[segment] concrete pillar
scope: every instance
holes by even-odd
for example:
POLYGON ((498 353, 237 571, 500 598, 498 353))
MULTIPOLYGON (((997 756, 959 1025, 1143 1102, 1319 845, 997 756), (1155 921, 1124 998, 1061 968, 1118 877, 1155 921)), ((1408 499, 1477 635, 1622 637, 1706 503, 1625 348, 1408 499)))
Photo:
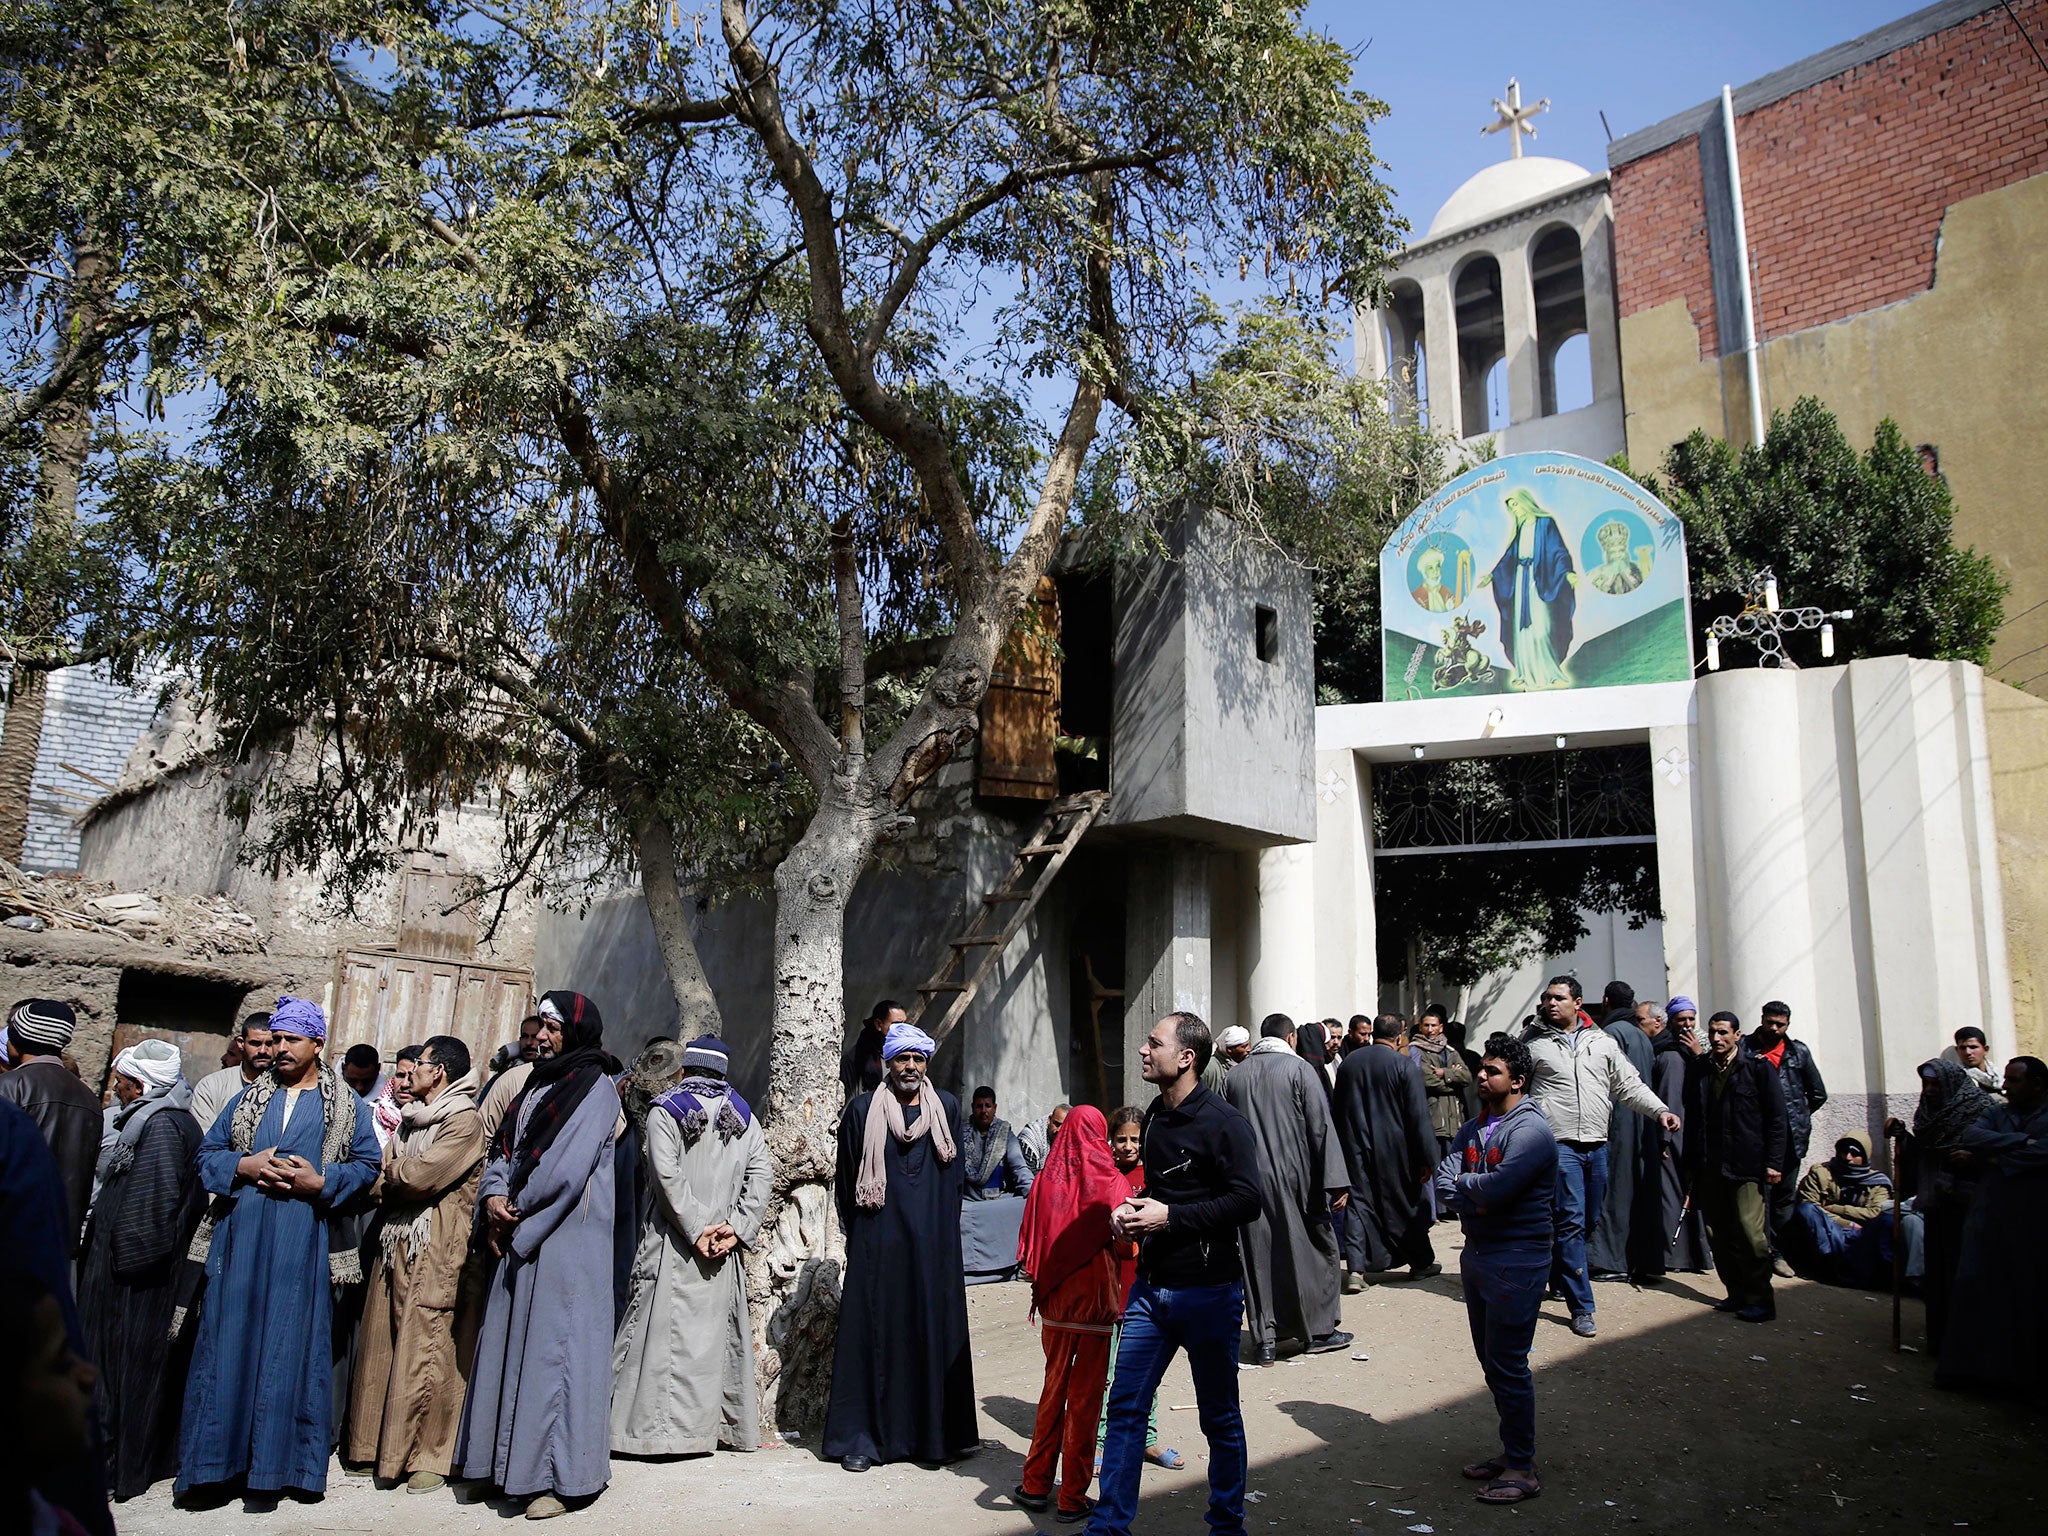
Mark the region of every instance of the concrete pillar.
POLYGON ((1373 878, 1370 766, 1348 749, 1316 753, 1317 831, 1314 866, 1315 972, 1316 1012, 1347 1019, 1354 1012, 1377 1012, 1376 919, 1373 878))
POLYGON ((1244 876, 1252 892, 1241 937, 1247 1015, 1239 1021, 1256 1032, 1257 1022, 1272 1012, 1282 1012, 1299 1019, 1322 1007, 1317 986, 1317 897, 1315 844, 1269 847, 1244 856, 1244 876))
MULTIPOLYGON (((1455 439, 1466 435, 1460 412, 1460 367, 1458 358, 1456 316, 1449 272, 1441 271, 1420 280, 1424 296, 1424 351, 1427 361, 1428 425, 1433 432, 1446 433, 1455 439)), ((1478 429, 1483 432, 1486 426, 1482 420, 1478 429)))
POLYGON ((1508 420, 1511 425, 1536 419, 1542 415, 1536 315, 1532 276, 1526 244, 1514 244, 1496 253, 1501 275, 1504 334, 1504 350, 1508 368, 1509 394, 1508 420))
POLYGON ((1126 905, 1126 954, 1124 1084, 1125 1102, 1146 1102, 1138 1049, 1160 1017, 1177 1009, 1195 1012, 1206 1020, 1212 1016, 1211 889, 1208 851, 1193 844, 1171 841, 1134 850, 1129 863, 1126 905))
POLYGON ((1602 197, 1595 213, 1581 228, 1581 264, 1586 314, 1589 363, 1595 400, 1618 398, 1621 392, 1621 364, 1618 331, 1617 291, 1614 272, 1611 203, 1602 197))
POLYGON ((1819 989, 1813 966, 1814 932, 1810 892, 1798 686, 1800 672, 1762 668, 1725 672, 1704 680, 1698 690, 1698 741, 1706 816, 1700 847, 1706 864, 1709 908, 1721 921, 1707 988, 1715 1006, 1733 1008, 1751 1023, 1759 1004, 1774 997, 1788 1002, 1796 1020, 1814 1018, 1819 989))
POLYGON ((1704 978, 1709 974, 1708 933, 1699 916, 1706 906, 1702 883, 1700 787, 1695 767, 1698 750, 1695 725, 1652 727, 1650 742, 1657 864, 1663 913, 1662 932, 1665 998, 1680 994, 1699 999, 1704 978))
POLYGON ((1375 382, 1383 381, 1389 376, 1390 366, 1386 345, 1388 315, 1384 309, 1360 308, 1354 310, 1354 348, 1356 373, 1375 382))

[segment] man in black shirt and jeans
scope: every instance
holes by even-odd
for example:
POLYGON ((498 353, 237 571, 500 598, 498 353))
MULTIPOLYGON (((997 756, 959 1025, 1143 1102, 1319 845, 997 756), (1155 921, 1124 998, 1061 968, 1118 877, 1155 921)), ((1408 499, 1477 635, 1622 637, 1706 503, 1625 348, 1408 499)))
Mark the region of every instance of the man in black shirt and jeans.
POLYGON ((1111 1217, 1117 1235, 1139 1239, 1138 1275, 1126 1307, 1108 1411, 1097 1502, 1088 1527, 1090 1536, 1128 1536, 1136 1507, 1149 1407, 1175 1351, 1186 1349, 1197 1398, 1200 1426, 1209 1443, 1211 1494, 1206 1518, 1214 1536, 1243 1536, 1247 1456, 1236 1378, 1244 1304, 1237 1234, 1260 1213, 1258 1150, 1250 1125, 1238 1111, 1199 1083, 1212 1051, 1208 1026, 1195 1014, 1180 1011, 1161 1018, 1139 1050, 1144 1078, 1160 1089, 1144 1120, 1145 1195, 1123 1203, 1111 1217))

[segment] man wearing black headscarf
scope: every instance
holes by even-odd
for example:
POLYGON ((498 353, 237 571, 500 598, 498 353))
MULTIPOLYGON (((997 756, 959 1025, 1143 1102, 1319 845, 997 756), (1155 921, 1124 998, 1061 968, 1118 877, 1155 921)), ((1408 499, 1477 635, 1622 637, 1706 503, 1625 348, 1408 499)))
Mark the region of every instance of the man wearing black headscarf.
POLYGON ((463 1478, 491 1482, 513 1497, 528 1497, 527 1518, 547 1518, 594 1498, 608 1482, 613 1313, 611 1285, 615 1184, 613 1149, 622 1115, 614 1078, 620 1064, 602 1048, 602 1022, 595 1004, 577 992, 547 993, 536 1010, 552 1051, 537 1063, 492 1141, 479 1193, 491 1252, 496 1256, 458 1441, 456 1468, 463 1478))

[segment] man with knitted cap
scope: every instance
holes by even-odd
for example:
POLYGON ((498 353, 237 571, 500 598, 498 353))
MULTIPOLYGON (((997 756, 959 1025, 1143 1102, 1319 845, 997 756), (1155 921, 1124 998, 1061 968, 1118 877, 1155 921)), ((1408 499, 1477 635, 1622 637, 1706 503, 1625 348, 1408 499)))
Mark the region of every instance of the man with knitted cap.
POLYGON ((930 1084, 926 1074, 937 1044, 914 1024, 896 1023, 883 1039, 883 1086, 852 1098, 840 1121, 835 1191, 847 1254, 823 1453, 854 1473, 889 1461, 949 1462, 979 1445, 960 1240, 963 1120, 957 1098, 930 1084))
POLYGON ((741 1249, 753 1250, 768 1206, 773 1172, 758 1118, 728 1081, 729 1053, 720 1038, 706 1035, 683 1047, 683 1078, 650 1104, 642 1140, 646 1192, 630 1300, 615 1343, 610 1439, 614 1452, 635 1455, 696 1455, 725 1448, 751 1452, 760 1443, 754 1361, 741 1249))
POLYGON ((324 1492, 334 1437, 333 1286, 361 1282, 359 1251, 335 1236, 336 1218, 378 1178, 381 1153, 370 1111, 322 1058, 328 1027, 319 1006, 288 995, 279 997, 271 1018, 275 1054, 272 1069, 230 1100, 201 1142, 195 1159, 200 1181, 212 1199, 191 1244, 189 1257, 203 1264, 206 1281, 183 1412, 177 1490, 212 1489, 201 1498, 225 1498, 231 1485, 257 1495, 290 1489, 313 1496, 324 1492))
POLYGON ((67 1199, 67 1239, 76 1248, 90 1201, 103 1126, 101 1108, 95 1096, 61 1060, 72 1040, 76 1023, 74 1009, 60 1000, 30 999, 16 1004, 6 1018, 10 1070, 0 1076, 0 1098, 15 1102, 37 1123, 57 1163, 67 1199))

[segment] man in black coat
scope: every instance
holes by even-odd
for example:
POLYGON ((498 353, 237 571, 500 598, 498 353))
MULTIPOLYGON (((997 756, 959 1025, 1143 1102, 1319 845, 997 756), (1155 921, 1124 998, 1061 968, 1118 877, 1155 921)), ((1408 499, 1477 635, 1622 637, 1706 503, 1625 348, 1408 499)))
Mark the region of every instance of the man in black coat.
MULTIPOLYGON (((1783 1092, 1789 1136, 1788 1161, 1780 1165, 1788 1177, 1770 1191, 1768 1221, 1775 1256, 1777 1238, 1798 1203, 1796 1181, 1809 1150, 1813 1115, 1827 1102, 1828 1093, 1807 1044, 1789 1037, 1790 1009, 1784 1002, 1770 1001, 1763 1006, 1758 1027, 1743 1042, 1744 1050, 1768 1062, 1777 1072, 1783 1092)), ((1782 1258, 1777 1258, 1775 1272, 1782 1278, 1792 1278, 1792 1271, 1782 1258)))
POLYGON ((1691 1165, 1693 1199, 1707 1221, 1716 1268, 1729 1294, 1715 1309, 1734 1312, 1742 1321, 1760 1323, 1774 1319, 1771 1248, 1766 1227, 1767 1191, 1786 1180, 1788 1144, 1786 1101, 1779 1074, 1763 1059, 1743 1049, 1736 1015, 1719 1011, 1709 1022, 1709 1053, 1692 1061, 1686 1080, 1686 1155, 1691 1165))
POLYGON ((75 1028, 75 1012, 66 1002, 47 999, 29 999, 14 1006, 7 1018, 8 1055, 12 1068, 0 1077, 0 1097, 11 1100, 27 1112, 42 1133, 56 1161, 66 1194, 68 1252, 75 1253, 88 1209, 104 1125, 99 1100, 62 1061, 62 1054, 70 1045, 75 1028))
POLYGON ((1411 1279, 1440 1273, 1429 1234, 1433 1218, 1428 1190, 1435 1171, 1437 1147, 1420 1066, 1401 1049, 1402 1020, 1384 1014, 1373 1022, 1374 1044, 1345 1058, 1339 1069, 1331 1109, 1351 1180, 1345 1248, 1351 1272, 1345 1288, 1353 1292, 1363 1284, 1361 1276, 1407 1265, 1411 1279))

